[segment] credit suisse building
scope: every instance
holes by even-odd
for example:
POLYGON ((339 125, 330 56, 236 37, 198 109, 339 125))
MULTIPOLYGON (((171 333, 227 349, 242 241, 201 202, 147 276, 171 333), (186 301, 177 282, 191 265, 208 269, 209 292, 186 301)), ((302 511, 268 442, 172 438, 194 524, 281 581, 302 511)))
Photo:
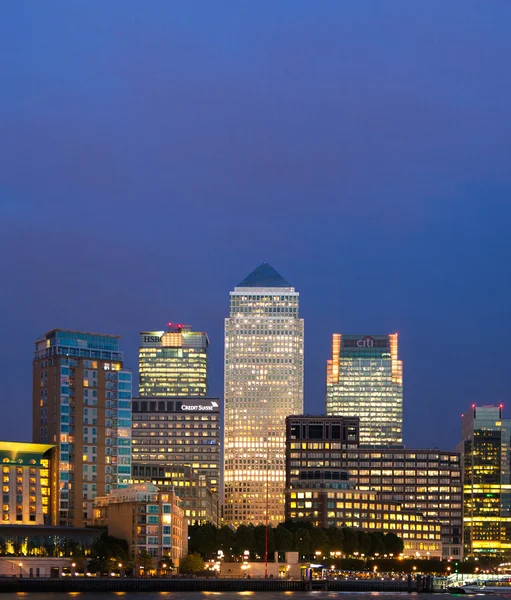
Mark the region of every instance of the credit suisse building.
POLYGON ((132 407, 132 426, 133 472, 134 476, 151 475, 161 477, 163 467, 163 477, 169 477, 173 466, 189 466, 201 476, 205 476, 208 487, 215 494, 219 494, 220 478, 220 400, 212 398, 153 397, 133 398, 132 407), (168 470, 169 476, 164 475, 168 470))

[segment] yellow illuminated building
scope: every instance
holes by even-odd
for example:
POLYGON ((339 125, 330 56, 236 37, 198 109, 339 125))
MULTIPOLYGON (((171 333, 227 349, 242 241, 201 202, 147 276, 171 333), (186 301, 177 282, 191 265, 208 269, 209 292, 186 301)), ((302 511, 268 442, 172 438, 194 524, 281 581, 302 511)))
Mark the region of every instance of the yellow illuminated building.
POLYGON ((457 449, 462 453, 464 471, 464 535, 465 553, 470 556, 493 555, 511 557, 511 478, 509 461, 511 438, 511 419, 502 420, 502 406, 484 406, 478 407, 474 405, 462 418, 462 441, 457 449))
POLYGON ((389 335, 355 335, 333 334, 332 347, 332 358, 327 361, 326 381, 327 385, 325 413, 332 416, 358 416, 360 420, 360 444, 365 445, 402 445, 403 401, 402 362, 398 357, 398 333, 389 335))
POLYGON ((295 521, 312 521, 322 527, 346 527, 359 528, 371 531, 391 532, 402 538, 404 545, 403 555, 407 557, 442 558, 441 524, 437 521, 426 517, 419 511, 404 510, 400 504, 392 501, 382 501, 381 496, 378 492, 344 489, 329 490, 323 489, 290 489, 287 493, 288 510, 289 518, 295 521), (317 522, 317 515, 322 515, 323 519, 317 522))
POLYGON ((286 415, 303 413, 303 355, 304 325, 299 313, 299 293, 268 264, 264 262, 230 293, 230 316, 225 323, 225 340, 224 489, 225 493, 224 518, 226 523, 231 525, 268 523, 275 525, 284 519, 286 415))
POLYGON ((2 469, 2 525, 47 525, 52 524, 52 513, 51 506, 53 497, 51 487, 54 454, 55 446, 44 444, 1 441, 0 446, 0 458, 2 469))
POLYGON ((169 323, 167 331, 140 332, 139 367, 139 397, 146 397, 203 397, 207 396, 208 386, 208 354, 209 340, 207 334, 202 332, 193 332, 190 326, 186 325, 169 323))

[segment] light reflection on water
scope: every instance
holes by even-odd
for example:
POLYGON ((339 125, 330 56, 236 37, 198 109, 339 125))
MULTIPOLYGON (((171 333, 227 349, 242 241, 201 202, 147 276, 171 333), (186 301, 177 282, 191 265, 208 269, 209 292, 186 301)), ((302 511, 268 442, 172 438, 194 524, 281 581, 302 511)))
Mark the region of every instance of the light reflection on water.
MULTIPOLYGON (((178 592, 163 591, 159 592, 119 592, 103 593, 99 592, 87 593, 82 592, 54 593, 31 593, 23 592, 2 594, 0 600, 20 600, 20 596, 25 600, 70 600, 79 594, 81 600, 115 600, 119 596, 126 596, 126 600, 162 600, 161 596, 166 596, 168 600, 211 600, 211 596, 219 596, 224 600, 243 600, 248 596, 252 596, 252 600, 282 600, 283 596, 293 597, 289 600, 363 600, 367 598, 385 600, 404 600, 408 599, 415 600, 461 600, 462 596, 445 593, 426 594, 385 592, 337 592, 331 591, 295 592, 291 591, 279 592, 255 592, 251 591, 231 592, 220 592, 216 591, 202 592, 178 592)), ((502 598, 506 600, 511 600, 511 594, 491 594, 492 599, 502 598)), ((485 594, 477 594, 478 597, 485 594)), ((473 598, 477 595, 469 595, 473 598)))

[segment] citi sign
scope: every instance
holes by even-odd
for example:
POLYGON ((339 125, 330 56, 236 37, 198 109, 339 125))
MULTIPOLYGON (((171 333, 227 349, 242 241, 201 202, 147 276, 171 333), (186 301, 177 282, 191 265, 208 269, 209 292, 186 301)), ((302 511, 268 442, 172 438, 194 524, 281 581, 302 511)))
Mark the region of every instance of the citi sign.
POLYGON ((374 346, 374 338, 373 338, 369 336, 365 336, 365 337, 361 339, 356 342, 357 347, 362 348, 373 348, 374 346))

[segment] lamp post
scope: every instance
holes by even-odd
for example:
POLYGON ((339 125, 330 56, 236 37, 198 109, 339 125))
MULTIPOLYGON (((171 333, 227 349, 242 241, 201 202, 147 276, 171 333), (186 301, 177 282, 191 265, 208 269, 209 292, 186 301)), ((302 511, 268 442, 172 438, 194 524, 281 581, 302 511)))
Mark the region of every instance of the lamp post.
POLYGON ((122 579, 123 575, 123 566, 122 562, 119 562, 118 566, 120 571, 120 576, 122 579))
POLYGON ((74 561, 71 566, 72 566, 72 576, 73 578, 76 574, 75 570, 76 564, 74 561))
POLYGON ((23 564, 21 561, 19 564, 20 574, 19 572, 19 577, 22 578, 22 568, 23 564))

